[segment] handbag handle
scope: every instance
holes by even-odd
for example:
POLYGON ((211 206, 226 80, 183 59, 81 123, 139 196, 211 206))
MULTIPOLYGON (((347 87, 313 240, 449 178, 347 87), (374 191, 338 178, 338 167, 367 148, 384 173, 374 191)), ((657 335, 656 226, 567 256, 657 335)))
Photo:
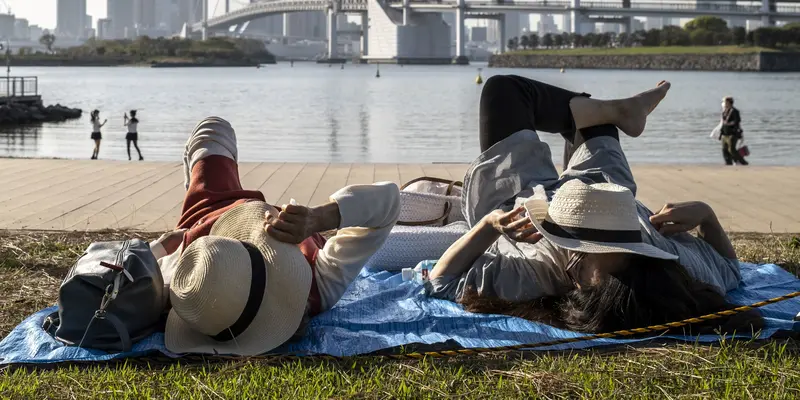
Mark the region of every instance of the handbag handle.
POLYGON ((445 194, 447 196, 451 195, 452 191, 454 187, 463 187, 463 183, 460 181, 456 181, 439 178, 434 177, 422 176, 424 177, 415 178, 401 186, 400 190, 403 190, 412 184, 418 182, 423 181, 427 181, 437 183, 441 183, 448 184, 447 190, 445 194))
MULTIPOLYGON (((452 208, 451 202, 445 201, 444 210, 442 215, 436 218, 430 220, 410 222, 404 221, 398 221, 395 225, 406 226, 424 226, 435 225, 440 223, 443 225, 447 225, 449 214, 452 208)), ((445 196, 449 196, 452 194, 454 187, 463 187, 463 183, 460 181, 456 181, 433 177, 425 176, 413 179, 402 185, 401 190, 402 190, 414 183, 422 181, 427 181, 431 182, 448 184, 446 191, 445 196)))

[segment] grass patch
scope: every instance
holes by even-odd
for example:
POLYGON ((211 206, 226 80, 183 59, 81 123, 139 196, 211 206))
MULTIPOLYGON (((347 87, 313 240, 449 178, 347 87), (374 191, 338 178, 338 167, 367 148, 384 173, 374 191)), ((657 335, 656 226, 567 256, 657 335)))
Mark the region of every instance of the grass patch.
MULTIPOLYGON (((645 346, 556 353, 507 353, 442 360, 396 361, 362 358, 339 362, 316 360, 253 360, 164 363, 132 360, 106 365, 75 365, 47 370, 6 369, 0 372, 0 398, 270 398, 421 398, 466 396, 470 398, 673 398, 677 397, 787 399, 800 397, 800 346, 794 338, 762 342, 729 341, 714 346, 682 343, 649 343, 645 346)), ((0 336, 4 336, 26 316, 55 302, 58 287, 71 264, 92 241, 139 237, 148 241, 158 235, 111 231, 100 233, 24 232, 0 231, 0 336)), ((732 234, 732 240, 741 259, 752 262, 775 263, 796 274, 800 273, 800 240, 789 235, 732 234)))
POLYGON ((674 54, 745 54, 763 52, 778 52, 782 50, 758 47, 736 46, 665 46, 663 47, 633 47, 611 48, 577 48, 522 50, 506 53, 510 55, 651 55, 674 54))

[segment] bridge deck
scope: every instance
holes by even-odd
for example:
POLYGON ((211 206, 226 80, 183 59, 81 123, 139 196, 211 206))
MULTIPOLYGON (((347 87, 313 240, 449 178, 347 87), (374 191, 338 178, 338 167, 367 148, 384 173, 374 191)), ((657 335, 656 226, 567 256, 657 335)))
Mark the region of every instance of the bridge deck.
MULTIPOLYGON (((150 231, 164 231, 173 227, 179 218, 184 191, 182 168, 178 162, 167 163, 149 162, 137 163, 105 161, 0 159, 0 229, 82 230, 131 229, 150 231)), ((732 231, 779 232, 800 232, 800 215, 795 211, 800 192, 800 185, 794 184, 800 172, 800 167, 751 167, 747 168, 716 166, 640 165, 633 168, 639 187, 638 198, 651 208, 658 208, 668 201, 703 200, 713 205, 725 228, 732 231)), ((423 175, 460 180, 467 166, 461 164, 356 164, 242 163, 239 168, 243 187, 262 191, 269 202, 277 204, 287 203, 292 197, 302 204, 317 204, 325 201, 330 194, 344 185, 380 181, 404 182, 423 175)))

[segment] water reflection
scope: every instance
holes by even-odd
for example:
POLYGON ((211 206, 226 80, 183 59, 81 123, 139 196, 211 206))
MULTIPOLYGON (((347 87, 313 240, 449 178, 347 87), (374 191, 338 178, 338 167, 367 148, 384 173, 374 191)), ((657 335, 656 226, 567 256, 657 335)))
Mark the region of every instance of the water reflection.
POLYGON ((359 108, 359 127, 360 149, 360 155, 362 159, 368 159, 369 141, 369 117, 368 108, 366 108, 364 104, 361 104, 359 108))
POLYGON ((32 157, 36 156, 41 136, 41 126, 33 125, 32 126, 12 127, 0 127, 0 140, 4 149, 4 155, 11 157, 32 157))

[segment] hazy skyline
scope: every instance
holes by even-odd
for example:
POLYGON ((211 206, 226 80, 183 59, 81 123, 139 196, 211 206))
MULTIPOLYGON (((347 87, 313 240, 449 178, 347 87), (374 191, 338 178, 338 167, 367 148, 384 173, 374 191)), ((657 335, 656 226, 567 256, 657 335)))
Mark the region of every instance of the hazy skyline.
MULTIPOLYGON (((56 27, 57 16, 56 15, 56 8, 57 0, 0 0, 0 4, 5 3, 16 17, 27 19, 32 24, 38 25, 44 28, 52 29, 56 27)), ((106 0, 87 0, 87 13, 92 16, 95 21, 106 16, 106 0)), ((3 12, 8 12, 3 5, 3 12)))

